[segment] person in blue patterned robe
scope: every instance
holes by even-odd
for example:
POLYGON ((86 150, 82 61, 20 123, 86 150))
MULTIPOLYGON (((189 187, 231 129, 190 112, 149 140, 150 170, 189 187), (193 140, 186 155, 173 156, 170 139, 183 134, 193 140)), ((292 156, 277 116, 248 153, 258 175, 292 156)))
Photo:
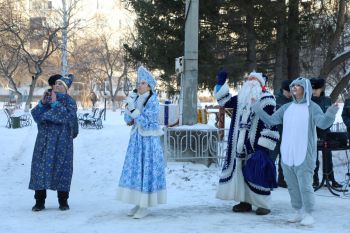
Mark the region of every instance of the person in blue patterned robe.
POLYGON ((276 187, 276 173, 275 166, 269 154, 269 150, 274 150, 276 143, 279 139, 279 134, 276 127, 267 127, 251 109, 251 98, 260 99, 264 106, 264 110, 271 115, 275 110, 276 103, 273 95, 266 91, 265 85, 266 81, 265 77, 260 73, 252 72, 245 80, 242 88, 236 96, 232 96, 229 92, 229 88, 226 82, 227 74, 223 69, 218 74, 214 94, 220 106, 227 108, 233 108, 233 112, 231 122, 228 138, 228 146, 224 164, 220 178, 216 197, 225 200, 233 200, 240 203, 232 207, 233 212, 248 212, 252 211, 252 205, 257 206, 256 215, 265 215, 270 213, 270 191, 276 187))
POLYGON ((162 147, 160 137, 163 133, 158 123, 159 107, 159 103, 154 89, 156 84, 155 80, 150 72, 141 66, 138 70, 138 83, 137 92, 132 92, 125 100, 127 109, 124 116, 124 120, 128 125, 132 125, 131 134, 119 183, 117 194, 117 198, 122 201, 136 206, 129 211, 128 215, 136 219, 145 217, 148 213, 147 208, 153 206, 166 203, 165 161, 162 147))
POLYGON ((35 211, 39 211, 45 208, 46 189, 57 190, 60 211, 69 209, 67 201, 69 194, 73 170, 73 139, 78 135, 77 106, 75 100, 66 93, 72 82, 74 76, 64 77, 61 76, 56 82, 51 93, 46 92, 36 107, 32 109, 31 113, 35 122, 37 123, 38 131, 32 159, 30 183, 29 184, 29 189, 35 190, 35 195, 36 203, 31 210, 35 211))

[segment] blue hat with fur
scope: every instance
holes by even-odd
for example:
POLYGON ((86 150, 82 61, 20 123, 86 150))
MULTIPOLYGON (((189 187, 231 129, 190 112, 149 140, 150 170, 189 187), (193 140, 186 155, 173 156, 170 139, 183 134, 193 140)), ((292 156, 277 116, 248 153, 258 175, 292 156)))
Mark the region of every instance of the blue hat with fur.
POLYGON ((153 76, 145 67, 141 66, 138 69, 137 74, 138 78, 138 82, 145 81, 146 81, 151 88, 153 92, 155 90, 156 82, 153 76))
POLYGON ((65 87, 67 91, 71 86, 75 77, 73 74, 69 74, 68 76, 63 76, 59 79, 56 81, 60 81, 65 87))

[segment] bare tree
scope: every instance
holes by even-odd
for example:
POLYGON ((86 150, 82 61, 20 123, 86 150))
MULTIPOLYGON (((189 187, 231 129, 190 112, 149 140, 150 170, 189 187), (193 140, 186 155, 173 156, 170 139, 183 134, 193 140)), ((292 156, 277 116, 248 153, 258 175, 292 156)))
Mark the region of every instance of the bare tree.
POLYGON ((105 76, 108 83, 108 89, 109 93, 112 103, 112 110, 115 111, 117 107, 116 104, 116 97, 118 93, 122 88, 123 77, 127 74, 127 64, 124 58, 124 51, 119 48, 115 48, 111 46, 110 39, 110 35, 104 34, 100 36, 101 48, 98 52, 98 54, 101 64, 101 71, 105 76), (113 88, 114 83, 113 80, 117 81, 116 82, 116 88, 113 88), (118 72, 118 69, 120 74, 116 77, 115 76, 118 72))
MULTIPOLYGON (((336 26, 334 32, 330 30, 330 38, 328 42, 326 57, 322 67, 320 71, 320 77, 327 79, 332 70, 334 70, 337 66, 341 64, 350 58, 350 51, 346 51, 339 55, 337 55, 337 51, 339 51, 339 46, 341 37, 344 32, 344 27, 347 13, 346 12, 347 4, 347 0, 339 0, 337 5, 336 22, 336 26)), ((348 84, 350 77, 349 73, 345 71, 345 73, 334 88, 330 96, 332 101, 336 101, 339 95, 348 84)))
POLYGON ((21 57, 20 53, 21 49, 19 46, 15 47, 12 46, 7 43, 8 42, 7 38, 0 37, 0 50, 2 55, 0 57, 0 75, 8 82, 9 86, 9 87, 17 96, 17 105, 22 98, 22 93, 19 91, 15 82, 15 74, 19 67, 21 63, 21 57))
POLYGON ((69 38, 68 33, 74 30, 78 29, 78 25, 80 24, 80 20, 78 19, 72 21, 73 17, 78 9, 78 4, 81 0, 69 0, 67 4, 67 0, 61 0, 62 2, 62 8, 60 12, 59 12, 61 16, 62 22, 62 41, 60 49, 61 51, 61 74, 63 75, 67 75, 70 67, 68 63, 69 59, 68 58, 68 44, 69 38))
MULTIPOLYGON (((79 41, 74 41, 73 43, 74 45, 70 53, 71 55, 71 62, 70 67, 73 72, 77 74, 78 81, 82 88, 81 96, 80 96, 83 107, 87 107, 88 105, 90 92, 96 90, 101 90, 101 88, 104 84, 104 79, 100 67, 99 59, 97 55, 100 48, 101 47, 95 46, 99 43, 98 39, 90 38, 85 40, 79 39, 79 41)), ((102 93, 99 94, 102 95, 102 93)))

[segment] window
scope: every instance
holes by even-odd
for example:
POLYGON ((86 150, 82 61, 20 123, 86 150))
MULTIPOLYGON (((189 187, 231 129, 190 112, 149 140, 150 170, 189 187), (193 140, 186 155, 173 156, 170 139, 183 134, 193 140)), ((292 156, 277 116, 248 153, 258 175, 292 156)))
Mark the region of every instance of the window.
POLYGON ((42 29, 43 25, 43 18, 41 17, 31 17, 30 20, 30 29, 33 30, 40 29, 38 30, 42 29))
POLYGON ((32 4, 32 8, 30 9, 34 10, 38 10, 42 9, 42 3, 40 1, 36 0, 37 1, 33 1, 32 4))
POLYGON ((47 5, 48 9, 50 9, 51 11, 52 7, 52 1, 48 1, 47 5))

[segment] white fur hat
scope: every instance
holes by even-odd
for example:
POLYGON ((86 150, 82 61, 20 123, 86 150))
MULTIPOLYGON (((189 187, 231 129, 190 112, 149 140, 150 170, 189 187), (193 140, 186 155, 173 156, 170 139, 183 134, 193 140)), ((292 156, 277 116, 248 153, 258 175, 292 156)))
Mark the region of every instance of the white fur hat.
POLYGON ((252 72, 247 76, 250 77, 254 77, 260 81, 263 87, 264 86, 266 85, 266 80, 262 73, 258 73, 254 71, 252 72))

